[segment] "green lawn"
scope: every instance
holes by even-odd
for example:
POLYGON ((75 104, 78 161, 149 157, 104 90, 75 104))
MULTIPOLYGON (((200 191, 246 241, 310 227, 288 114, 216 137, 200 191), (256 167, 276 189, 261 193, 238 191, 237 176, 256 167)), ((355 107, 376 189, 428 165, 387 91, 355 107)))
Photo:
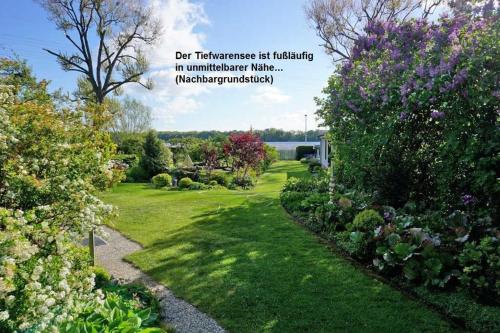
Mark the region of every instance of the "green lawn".
POLYGON ((156 190, 144 184, 124 184, 103 195, 104 200, 119 207, 119 215, 114 226, 129 237, 142 243, 146 249, 131 255, 129 259, 140 268, 170 288, 174 293, 210 315, 231 332, 437 332, 450 331, 449 325, 437 314, 386 285, 367 276, 319 243, 314 236, 291 220, 279 205, 279 192, 288 175, 303 176, 305 167, 297 162, 281 162, 274 165, 269 172, 262 176, 255 190, 245 191, 214 190, 210 191, 176 191, 156 190))

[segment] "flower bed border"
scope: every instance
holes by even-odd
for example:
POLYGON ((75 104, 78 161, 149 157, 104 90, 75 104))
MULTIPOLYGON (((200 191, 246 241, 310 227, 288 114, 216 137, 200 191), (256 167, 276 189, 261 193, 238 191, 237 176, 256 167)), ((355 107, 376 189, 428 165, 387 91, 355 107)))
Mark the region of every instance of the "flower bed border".
MULTIPOLYGON (((384 283, 397 290, 407 297, 418 302, 435 311, 454 328, 464 331, 483 332, 479 330, 475 329, 475 325, 468 324, 468 321, 464 318, 453 314, 447 311, 439 303, 433 302, 420 295, 415 289, 405 285, 395 279, 390 279, 379 274, 365 265, 359 260, 350 255, 349 253, 336 244, 336 242, 326 237, 325 232, 316 232, 310 229, 306 224, 303 218, 300 217, 287 210, 282 204, 281 206, 286 213, 295 223, 309 232, 315 237, 318 242, 324 245, 330 250, 336 254, 340 255, 344 259, 360 270, 366 275, 379 281, 384 283)), ((500 330, 500 325, 497 325, 498 329, 500 330)))

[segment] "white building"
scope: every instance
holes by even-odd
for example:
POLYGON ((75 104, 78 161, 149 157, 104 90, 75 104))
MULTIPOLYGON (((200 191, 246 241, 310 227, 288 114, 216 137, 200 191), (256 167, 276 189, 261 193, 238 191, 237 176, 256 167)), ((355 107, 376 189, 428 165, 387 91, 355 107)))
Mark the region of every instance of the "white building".
POLYGON ((329 144, 325 134, 324 134, 320 136, 319 135, 320 142, 319 146, 315 146, 317 147, 316 152, 316 157, 320 162, 322 167, 324 168, 328 168, 329 167, 329 163, 330 157, 329 159, 330 149, 329 144))

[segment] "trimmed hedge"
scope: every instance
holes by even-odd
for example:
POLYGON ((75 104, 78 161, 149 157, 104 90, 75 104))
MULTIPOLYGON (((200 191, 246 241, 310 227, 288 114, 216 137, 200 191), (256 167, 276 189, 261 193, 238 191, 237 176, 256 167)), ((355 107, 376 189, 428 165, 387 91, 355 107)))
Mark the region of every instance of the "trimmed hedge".
POLYGON ((297 146, 296 149, 296 160, 300 160, 308 155, 314 155, 315 151, 314 147, 312 146, 297 146))

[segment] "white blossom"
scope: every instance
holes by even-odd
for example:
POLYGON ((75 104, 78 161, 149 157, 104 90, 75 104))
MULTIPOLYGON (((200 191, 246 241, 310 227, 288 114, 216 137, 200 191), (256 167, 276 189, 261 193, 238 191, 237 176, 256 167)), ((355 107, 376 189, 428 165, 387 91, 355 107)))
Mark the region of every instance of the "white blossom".
POLYGON ((7 311, 1 311, 0 314, 0 321, 4 321, 8 319, 9 317, 9 312, 7 311))

